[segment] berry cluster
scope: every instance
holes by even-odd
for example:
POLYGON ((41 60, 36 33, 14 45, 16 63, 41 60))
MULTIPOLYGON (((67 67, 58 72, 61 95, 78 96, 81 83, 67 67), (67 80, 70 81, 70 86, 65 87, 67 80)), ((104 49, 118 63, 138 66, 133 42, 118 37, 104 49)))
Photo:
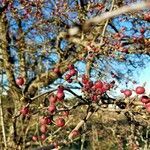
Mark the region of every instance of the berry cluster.
POLYGON ((82 81, 81 81, 83 85, 82 92, 94 102, 98 102, 100 97, 105 93, 110 90, 111 87, 112 89, 113 85, 114 84, 108 84, 110 83, 103 82, 99 80, 98 80, 95 82, 94 82, 90 80, 89 79, 86 75, 83 75, 82 77, 82 81))
MULTIPOLYGON (((47 138, 48 130, 50 125, 53 125, 57 127, 61 128, 65 126, 66 122, 64 117, 68 117, 69 113, 70 110, 66 107, 65 106, 61 106, 62 110, 57 108, 61 105, 63 105, 65 97, 65 93, 64 91, 68 89, 63 87, 65 86, 59 85, 57 89, 55 95, 54 92, 49 94, 48 100, 49 102, 48 107, 46 104, 46 111, 44 111, 44 115, 42 115, 39 119, 39 136, 35 135, 32 138, 33 141, 45 141, 47 138)), ((90 103, 88 104, 94 103, 109 104, 113 104, 108 100, 112 99, 109 96, 107 100, 107 91, 114 87, 115 81, 113 81, 109 83, 99 80, 95 81, 95 82, 90 79, 87 75, 83 74, 81 80, 78 80, 77 71, 74 66, 75 65, 69 65, 67 74, 65 76, 65 80, 69 83, 70 83, 75 79, 72 77, 76 76, 77 81, 80 83, 82 92, 85 96, 85 101, 90 103)), ((141 101, 148 112, 150 112, 150 99, 148 96, 144 95, 141 97, 141 101)), ((135 90, 132 90, 138 95, 140 95, 145 93, 145 88, 141 86, 137 86, 135 90)), ((27 106, 22 108, 21 107, 20 113, 23 117, 28 116, 29 112, 29 106, 27 106)), ((125 98, 132 96, 133 92, 129 89, 125 89, 120 91, 125 95, 125 98)), ((120 101, 117 101, 115 104, 121 109, 125 109, 128 103, 120 101)), ((20 77, 19 76, 16 80, 16 84, 21 87, 25 84, 24 78, 20 77)), ((74 138, 81 134, 78 130, 74 129, 75 130, 72 130, 70 134, 72 138, 74 138)), ((53 71, 58 75, 60 74, 60 69, 56 67, 53 71)), ((114 74, 110 74, 114 77, 116 77, 116 75, 114 74)))
MULTIPOLYGON (((150 112, 150 98, 148 96, 144 95, 141 97, 141 101, 144 105, 144 107, 145 107, 147 112, 150 112)), ((139 87, 136 87, 135 92, 137 95, 140 95, 145 93, 145 88, 141 86, 137 86, 139 87)), ((122 92, 125 96, 126 97, 130 97, 132 94, 132 90, 127 89, 125 90, 121 90, 121 94, 122 92)))
POLYGON ((75 69, 74 65, 69 65, 68 67, 69 71, 70 72, 65 75, 65 80, 69 83, 70 83, 74 80, 71 78, 77 74, 77 70, 75 69))

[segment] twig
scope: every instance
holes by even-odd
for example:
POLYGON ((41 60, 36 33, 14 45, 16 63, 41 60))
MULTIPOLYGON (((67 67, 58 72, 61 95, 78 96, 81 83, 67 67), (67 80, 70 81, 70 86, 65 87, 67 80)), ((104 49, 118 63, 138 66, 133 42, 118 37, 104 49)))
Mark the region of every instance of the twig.
MULTIPOLYGON (((109 22, 109 19, 107 19, 102 32, 101 37, 100 44, 98 45, 102 46, 103 42, 103 38, 105 34, 105 32, 109 22)), ((109 12, 112 12, 114 5, 115 0, 112 0, 112 4, 109 12)))
POLYGON ((69 31, 71 31, 71 34, 70 34, 72 37, 76 35, 80 32, 81 32, 80 30, 82 29, 86 31, 88 31, 90 29, 91 25, 95 25, 106 20, 122 14, 131 12, 136 11, 142 10, 148 8, 150 8, 150 3, 148 2, 139 2, 141 3, 136 3, 135 5, 135 3, 129 6, 128 5, 126 6, 121 7, 115 10, 110 12, 106 12, 101 15, 90 19, 85 22, 82 26, 82 27, 79 28, 77 27, 70 28, 69 31))
MULTIPOLYGON (((84 148, 85 137, 86 135, 87 134, 83 133, 81 141, 81 146, 80 150, 83 150, 84 148)), ((84 122, 84 130, 86 130, 86 124, 84 122)))
POLYGON ((32 98, 31 97, 31 101, 33 101, 40 97, 49 93, 51 93, 57 90, 55 89, 53 90, 51 90, 38 95, 32 98))
POLYGON ((62 109, 57 109, 57 113, 60 112, 65 111, 69 111, 73 109, 75 109, 80 106, 87 105, 87 103, 76 102, 73 106, 62 109))
POLYGON ((82 96, 77 95, 77 94, 68 88, 65 88, 65 90, 69 92, 79 99, 87 103, 87 101, 83 98, 82 97, 82 96))
POLYGON ((2 129, 3 139, 5 147, 6 149, 7 147, 6 137, 5 130, 4 121, 3 114, 2 101, 2 97, 0 95, 0 113, 1 125, 2 129))
MULTIPOLYGON (((7 150, 6 134, 5 131, 4 119, 3 114, 2 99, 3 88, 2 86, 2 90, 0 96, 1 94, 0 99, 0 114, 1 124, 3 137, 4 145, 7 150)), ((3 83, 3 73, 2 73, 1 86, 3 83)))
POLYGON ((84 25, 85 27, 90 25, 91 24, 95 24, 99 23, 103 21, 119 15, 130 12, 137 11, 148 8, 150 8, 150 3, 148 2, 141 2, 139 3, 133 4, 129 6, 129 5, 121 7, 122 8, 119 8, 116 10, 109 12, 104 13, 100 16, 95 17, 88 20, 84 25))
MULTIPOLYGON (((61 130, 64 128, 61 127, 59 128, 55 131, 54 132, 52 135, 54 136, 55 135, 61 130)), ((70 118, 65 124, 65 127, 71 120, 70 118)))
MULTIPOLYGON (((83 123, 87 123, 85 122, 90 118, 93 113, 97 111, 99 107, 97 106, 94 107, 93 105, 90 110, 89 108, 89 110, 85 118, 79 122, 73 130, 78 130, 85 124, 83 123)), ((73 135, 72 134, 71 132, 68 137, 71 141, 73 135)))

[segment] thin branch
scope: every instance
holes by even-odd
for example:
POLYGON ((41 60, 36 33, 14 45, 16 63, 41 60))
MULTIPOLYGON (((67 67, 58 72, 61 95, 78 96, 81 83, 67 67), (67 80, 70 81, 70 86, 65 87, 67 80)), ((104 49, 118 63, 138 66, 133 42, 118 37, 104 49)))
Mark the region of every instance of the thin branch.
POLYGON ((2 16, 0 16, 0 40, 1 48, 0 48, 1 50, 4 63, 4 69, 5 67, 6 74, 10 84, 11 85, 14 87, 19 89, 19 88, 16 83, 15 80, 14 74, 13 71, 13 65, 10 61, 10 46, 9 48, 10 39, 9 35, 8 22, 5 14, 2 16))
MULTIPOLYGON (((105 24, 101 35, 100 44, 99 43, 100 47, 103 43, 103 37, 105 36, 105 32, 109 22, 109 18, 107 19, 105 24)), ((115 1, 116 0, 112 0, 112 2, 111 7, 109 11, 111 13, 113 9, 115 1)))
POLYGON ((85 31, 89 31, 91 26, 91 25, 95 25, 102 22, 106 20, 122 14, 131 12, 138 11, 148 8, 150 8, 150 3, 148 2, 142 2, 138 3, 135 3, 129 6, 129 5, 121 7, 115 10, 110 12, 106 12, 99 16, 97 16, 88 20, 83 24, 81 28, 75 27, 69 29, 68 31, 72 31, 70 32, 74 34, 71 35, 74 36, 78 34, 80 31, 81 33, 81 29, 83 29, 85 31))
MULTIPOLYGON (((3 139, 5 148, 7 149, 6 135, 5 130, 4 117, 3 113, 2 100, 3 87, 2 86, 2 90, 0 94, 0 116, 2 131, 3 139)), ((2 73, 1 86, 3 83, 3 73, 2 73)))
POLYGON ((87 103, 87 101, 83 98, 82 97, 82 96, 77 95, 77 94, 68 88, 65 88, 65 90, 69 92, 79 99, 87 103))
MULTIPOLYGON (((20 67, 20 73, 22 77, 26 79, 27 78, 27 74, 25 66, 26 66, 25 57, 25 50, 26 48, 25 37, 21 37, 19 42, 18 43, 17 47, 18 46, 19 59, 20 67)), ((17 19, 19 30, 18 28, 18 33, 20 37, 23 33, 24 33, 22 29, 22 22, 20 18, 18 21, 17 19)))
POLYGON ((101 22, 114 17, 122 14, 136 11, 143 10, 143 9, 150 8, 150 3, 148 2, 141 2, 139 3, 133 4, 129 6, 128 4, 128 6, 124 6, 119 8, 116 10, 109 12, 107 12, 103 14, 100 16, 95 17, 88 20, 83 26, 85 26, 86 29, 90 24, 97 24, 101 22))
POLYGON ((87 105, 87 103, 76 102, 75 105, 72 106, 65 109, 57 109, 57 113, 60 112, 65 111, 69 111, 73 109, 75 109, 80 106, 87 105))
MULTIPOLYGON (((35 80, 29 85, 28 89, 26 89, 27 92, 25 94, 26 97, 30 96, 30 98, 34 96, 38 89, 39 88, 52 84, 59 76, 60 78, 62 74, 68 70, 68 65, 71 64, 75 63, 78 59, 78 56, 72 56, 71 54, 71 56, 67 58, 67 59, 60 63, 56 64, 56 66, 60 67, 60 73, 59 75, 53 72, 55 71, 51 70, 47 71, 49 72, 43 73, 42 73, 36 76, 35 80)), ((80 55, 79 53, 78 55, 80 55)))
MULTIPOLYGON (((84 146, 86 135, 84 132, 82 135, 81 143, 81 147, 80 150, 84 150, 84 146)), ((85 132, 87 129, 87 127, 85 123, 84 124, 84 128, 83 126, 85 132)))
POLYGON ((108 24, 117 34, 119 32, 115 26, 111 23, 108 23, 108 24))
MULTIPOLYGON (((86 122, 91 116, 93 113, 97 111, 99 107, 97 106, 93 107, 95 106, 89 107, 91 108, 90 110, 89 108, 87 114, 85 118, 79 122, 73 130, 79 130, 86 122)), ((68 137, 71 141, 73 135, 72 134, 71 132, 68 137)))
POLYGON ((49 94, 57 90, 55 89, 53 90, 51 90, 40 94, 32 98, 31 99, 32 102, 38 98, 42 97, 44 95, 49 94))

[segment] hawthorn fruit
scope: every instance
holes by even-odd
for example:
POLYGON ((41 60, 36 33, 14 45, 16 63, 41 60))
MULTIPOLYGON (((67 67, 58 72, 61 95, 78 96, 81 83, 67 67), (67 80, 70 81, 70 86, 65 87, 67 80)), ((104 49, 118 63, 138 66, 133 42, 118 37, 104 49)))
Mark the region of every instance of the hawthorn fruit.
POLYGON ((49 100, 50 103, 53 104, 57 102, 57 97, 54 95, 50 95, 49 100))
POLYGON ((38 137, 36 136, 32 136, 32 140, 35 141, 39 140, 38 139, 38 137))
POLYGON ((54 113, 56 109, 56 106, 53 104, 52 104, 48 107, 48 111, 51 113, 54 113))
POLYGON ((137 94, 144 94, 145 92, 145 88, 141 86, 138 86, 135 91, 137 94))
POLYGON ((41 125, 40 130, 42 133, 46 133, 47 131, 47 126, 45 125, 41 125))
POLYGON ((149 97, 144 95, 144 96, 141 97, 141 102, 144 103, 145 103, 145 104, 150 102, 150 98, 149 97))
POLYGON ((65 124, 65 120, 62 118, 57 118, 55 122, 56 124, 56 126, 61 127, 63 127, 65 124))
POLYGON ((24 116, 26 116, 29 112, 29 108, 27 107, 23 107, 20 111, 20 113, 24 116))
POLYGON ((19 87, 20 86, 24 85, 25 82, 23 77, 19 77, 16 79, 16 83, 19 87))
POLYGON ((126 97, 130 97, 132 95, 132 91, 128 89, 124 90, 123 92, 126 97))
POLYGON ((72 137, 75 138, 80 134, 78 130, 73 130, 71 133, 72 137))

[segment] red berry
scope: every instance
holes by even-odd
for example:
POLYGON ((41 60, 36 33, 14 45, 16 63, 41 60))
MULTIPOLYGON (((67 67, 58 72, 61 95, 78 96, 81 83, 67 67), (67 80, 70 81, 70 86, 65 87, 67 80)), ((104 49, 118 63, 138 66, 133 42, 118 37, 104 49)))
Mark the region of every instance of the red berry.
POLYGON ((145 105, 146 109, 148 107, 150 107, 150 103, 146 103, 145 105))
POLYGON ((44 134, 41 135, 41 139, 43 142, 46 138, 46 135, 44 134))
POLYGON ((19 86, 22 86, 24 83, 24 78, 20 77, 19 76, 16 80, 16 84, 19 86))
POLYGON ((79 131, 77 130, 73 130, 71 133, 72 137, 74 138, 78 136, 79 135, 79 131))
POLYGON ((91 100, 95 102, 98 100, 97 95, 92 95, 91 100))
POLYGON ((48 124, 48 118, 46 117, 41 117, 39 120, 40 124, 43 125, 48 124))
POLYGON ((72 76, 73 76, 77 74, 77 71, 75 69, 71 69, 69 73, 71 77, 72 76))
POLYGON ((146 104, 145 105, 146 111, 150 113, 150 102, 146 104))
POLYGON ((106 92, 106 90, 102 88, 98 88, 100 89, 97 89, 96 93, 99 95, 104 94, 102 93, 106 92))
POLYGON ((124 90, 120 90, 121 93, 124 93, 124 90))
POLYGON ((65 124, 65 120, 62 118, 57 118, 55 122, 56 124, 56 126, 61 127, 63 127, 65 124))
POLYGON ((145 93, 145 88, 141 86, 138 86, 135 91, 136 91, 137 94, 141 94, 145 93))
POLYGON ((49 100, 50 103, 52 104, 57 102, 57 97, 54 95, 50 95, 49 100))
POLYGON ((146 13, 145 15, 144 13, 144 20, 149 21, 150 21, 150 13, 146 13))
POLYGON ((106 91, 110 89, 110 85, 111 84, 105 83, 103 85, 103 90, 106 91))
POLYGON ((114 86, 114 84, 112 83, 110 83, 110 88, 113 88, 114 86))
POLYGON ((96 83, 94 85, 96 89, 98 88, 102 88, 103 87, 103 83, 100 81, 96 81, 96 83))
POLYGON ((96 91, 97 90, 94 84, 91 88, 93 90, 91 91, 96 91))
POLYGON ((52 123, 52 119, 49 117, 47 117, 47 124, 51 124, 52 123))
POLYGON ((38 139, 37 136, 32 136, 32 140, 35 141, 39 140, 38 139))
POLYGON ((40 130, 42 133, 46 133, 47 131, 47 126, 45 125, 41 125, 40 130))
POLYGON ((90 89, 88 88, 92 88, 93 84, 93 83, 94 82, 90 81, 85 84, 85 88, 90 89))
POLYGON ((68 83, 72 83, 73 79, 68 79, 67 81, 68 83))
POLYGON ((149 114, 150 112, 150 107, 146 107, 146 110, 149 114))
POLYGON ((142 34, 146 31, 145 30, 144 28, 141 28, 140 31, 142 34))
POLYGON ((60 68, 58 67, 56 68, 54 68, 53 72, 54 70, 54 74, 55 72, 57 75, 60 74, 60 68))
POLYGON ((60 85, 59 87, 58 85, 58 90, 56 91, 63 92, 64 91, 64 87, 60 85))
POLYGON ((54 113, 56 109, 56 106, 53 104, 48 107, 48 111, 51 113, 54 113))
POLYGON ((66 74, 65 76, 65 80, 69 80, 71 77, 71 75, 70 74, 66 74))
POLYGON ((60 91, 58 91, 57 94, 58 101, 59 99, 60 101, 64 99, 65 95, 64 92, 60 91))
POLYGON ((20 113, 24 116, 26 116, 29 112, 29 108, 27 107, 23 107, 20 111, 20 113))
POLYGON ((62 115, 68 117, 69 113, 69 111, 64 111, 63 110, 62 115))
POLYGON ((54 142, 53 145, 56 150, 58 147, 58 143, 56 142, 54 142))
POLYGON ((132 95, 132 91, 128 89, 125 89, 127 90, 123 90, 125 91, 123 92, 126 97, 130 97, 132 95))
POLYGON ((72 64, 68 66, 68 69, 72 70, 73 68, 74 70, 74 64, 73 66, 72 64))
POLYGON ((82 82, 83 84, 87 84, 89 82, 89 78, 84 74, 82 77, 82 82))
POLYGON ((150 98, 147 96, 142 96, 141 98, 141 102, 144 103, 149 103, 150 102, 150 98))

